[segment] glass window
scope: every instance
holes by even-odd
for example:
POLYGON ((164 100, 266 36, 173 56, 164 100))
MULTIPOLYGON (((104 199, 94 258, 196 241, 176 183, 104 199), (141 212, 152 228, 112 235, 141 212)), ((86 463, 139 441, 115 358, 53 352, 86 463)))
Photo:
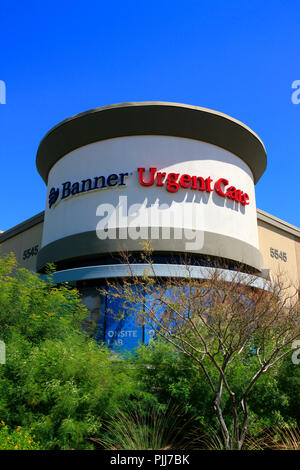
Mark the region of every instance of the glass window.
POLYGON ((117 351, 132 351, 142 343, 144 339, 143 326, 131 311, 124 307, 124 302, 122 298, 116 298, 111 296, 108 289, 107 298, 106 318, 105 325, 105 343, 110 348, 117 351))

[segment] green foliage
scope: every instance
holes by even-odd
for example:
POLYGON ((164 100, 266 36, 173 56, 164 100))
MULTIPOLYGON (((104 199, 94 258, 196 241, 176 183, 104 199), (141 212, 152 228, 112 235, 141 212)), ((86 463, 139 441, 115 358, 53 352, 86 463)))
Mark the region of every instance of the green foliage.
POLYGON ((17 426, 15 430, 10 429, 2 420, 0 426, 0 450, 39 450, 40 448, 39 443, 35 439, 35 435, 33 435, 31 430, 17 426))
POLYGON ((102 423, 102 417, 131 391, 131 383, 129 377, 124 371, 124 363, 113 365, 106 350, 100 347, 92 340, 86 338, 78 333, 74 332, 62 339, 47 339, 38 346, 31 346, 19 336, 15 335, 7 346, 7 364, 0 369, 0 415, 5 419, 25 425, 33 424, 40 441, 49 449, 87 448, 92 446, 84 438, 99 433, 102 423))
POLYGON ((89 436, 100 433, 103 418, 127 398, 133 392, 134 386, 124 362, 112 362, 108 351, 100 346, 81 331, 82 322, 86 315, 86 308, 81 304, 78 292, 66 286, 58 287, 40 280, 38 276, 23 269, 17 269, 14 258, 10 256, 0 260, 0 338, 6 342, 6 364, 0 366, 0 418, 11 426, 19 425, 33 428, 41 444, 41 448, 52 449, 93 448, 93 444, 87 440, 89 436))
POLYGON ((82 305, 78 291, 71 289, 66 285, 57 287, 51 283, 51 275, 49 275, 48 282, 44 281, 36 274, 34 274, 25 269, 17 268, 16 261, 12 254, 0 259, 0 336, 1 340, 7 343, 15 332, 17 332, 31 343, 37 344, 47 338, 63 338, 66 331, 80 328, 83 320, 87 313, 86 308, 82 305))
POLYGON ((300 429, 300 364, 293 364, 292 359, 290 355, 285 358, 283 363, 278 372, 278 384, 280 391, 288 397, 288 401, 287 405, 283 411, 284 417, 293 417, 297 424, 300 429))
POLYGON ((138 387, 155 395, 160 403, 167 403, 171 400, 179 405, 184 406, 186 413, 191 416, 197 415, 199 422, 204 423, 206 420, 213 421, 214 413, 212 403, 213 398, 208 384, 200 372, 198 367, 185 356, 177 351, 168 343, 158 339, 147 346, 141 346, 133 361, 135 366, 134 370, 138 387))
MULTIPOLYGON (((185 355, 177 351, 169 344, 158 339, 148 346, 142 346, 133 360, 138 388, 154 395, 160 403, 167 403, 170 399, 175 403, 184 407, 187 417, 193 417, 198 425, 198 436, 195 440, 195 445, 200 442, 198 438, 205 432, 206 437, 203 442, 218 442, 220 436, 214 431, 218 426, 213 407, 213 395, 203 372, 185 355)), ((265 428, 277 426, 283 427, 294 423, 293 415, 288 414, 290 399, 280 385, 278 368, 274 368, 265 375, 261 376, 255 385, 249 399, 249 434, 254 437, 261 435, 265 428)), ((230 382, 238 400, 241 396, 246 385, 249 381, 249 376, 255 369, 256 358, 246 353, 242 360, 233 362, 228 372, 230 382)), ((224 417, 230 429, 231 421, 231 405, 228 394, 225 390, 222 399, 224 410, 224 417)), ((208 362, 207 367, 212 377, 217 377, 217 372, 208 362)))

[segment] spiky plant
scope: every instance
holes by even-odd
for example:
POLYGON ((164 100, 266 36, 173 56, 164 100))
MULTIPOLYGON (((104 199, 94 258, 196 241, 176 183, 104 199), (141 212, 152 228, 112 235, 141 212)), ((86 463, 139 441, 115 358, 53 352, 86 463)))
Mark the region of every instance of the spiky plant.
POLYGON ((183 412, 176 406, 170 406, 165 407, 159 406, 153 406, 145 411, 138 403, 133 410, 116 410, 115 417, 110 419, 106 425, 106 431, 103 437, 93 439, 93 442, 106 449, 113 450, 156 450, 181 448, 182 444, 182 434, 183 430, 187 424, 183 419, 183 412))
POLYGON ((249 450, 263 450, 267 449, 280 450, 300 450, 300 432, 299 428, 292 426, 286 426, 282 428, 274 427, 264 432, 264 436, 256 440, 252 439, 248 439, 246 443, 246 448, 249 450))

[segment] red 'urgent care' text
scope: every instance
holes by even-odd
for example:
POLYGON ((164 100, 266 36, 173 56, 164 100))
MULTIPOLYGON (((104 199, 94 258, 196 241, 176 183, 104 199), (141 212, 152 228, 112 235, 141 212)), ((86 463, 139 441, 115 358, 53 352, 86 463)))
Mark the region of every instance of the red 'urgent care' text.
POLYGON ((219 179, 213 184, 213 180, 208 176, 205 180, 203 177, 195 176, 191 176, 188 174, 171 173, 157 172, 157 168, 149 168, 149 175, 145 178, 144 176, 145 168, 138 168, 140 185, 148 187, 154 185, 161 187, 165 186, 168 192, 175 193, 181 188, 208 192, 209 193, 215 190, 218 195, 222 197, 234 200, 240 203, 244 206, 249 204, 249 196, 241 190, 233 186, 226 188, 229 184, 228 180, 224 178, 219 179))

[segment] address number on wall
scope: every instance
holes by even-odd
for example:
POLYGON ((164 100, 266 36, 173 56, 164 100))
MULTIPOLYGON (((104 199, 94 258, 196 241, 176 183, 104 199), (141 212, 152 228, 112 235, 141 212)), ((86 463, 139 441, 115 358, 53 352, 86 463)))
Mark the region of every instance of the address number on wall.
POLYGON ((280 259, 285 262, 287 261, 287 256, 286 252, 280 251, 277 249, 271 247, 270 250, 270 255, 271 257, 276 259, 280 259))
POLYGON ((38 250, 39 246, 37 245, 33 247, 28 249, 24 250, 23 255, 23 260, 30 258, 32 256, 36 256, 38 254, 38 250))

